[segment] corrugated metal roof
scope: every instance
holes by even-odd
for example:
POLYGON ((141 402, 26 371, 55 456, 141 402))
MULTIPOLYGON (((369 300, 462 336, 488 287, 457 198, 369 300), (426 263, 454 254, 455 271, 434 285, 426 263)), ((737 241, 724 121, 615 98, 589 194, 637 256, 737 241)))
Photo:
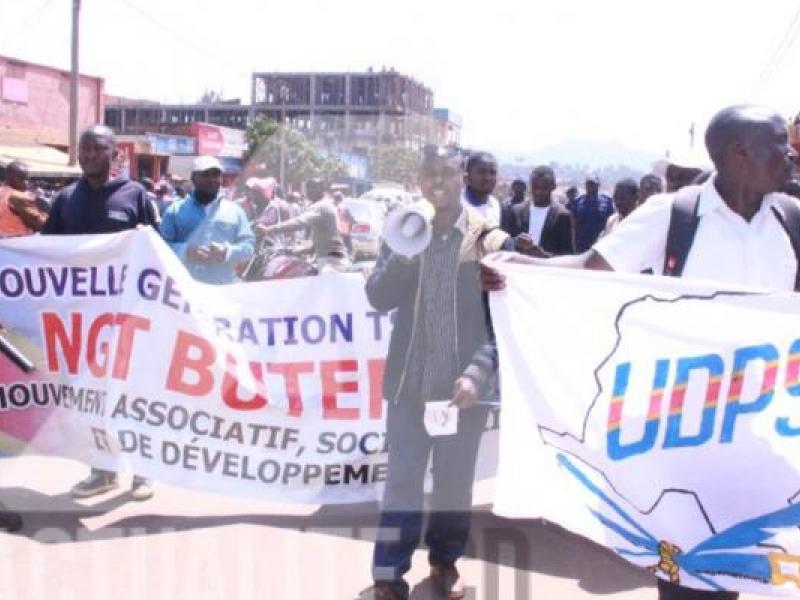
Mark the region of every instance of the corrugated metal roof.
POLYGON ((31 177, 74 177, 82 175, 81 169, 77 166, 68 166, 68 154, 47 146, 0 146, 0 166, 5 166, 16 160, 24 162, 28 167, 31 177))

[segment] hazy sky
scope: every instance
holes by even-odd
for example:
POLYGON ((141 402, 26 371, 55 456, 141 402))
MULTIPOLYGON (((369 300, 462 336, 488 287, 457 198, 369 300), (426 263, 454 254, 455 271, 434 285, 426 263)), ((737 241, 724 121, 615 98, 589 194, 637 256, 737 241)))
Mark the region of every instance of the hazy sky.
MULTIPOLYGON (((394 4, 378 0, 293 0, 281 3, 258 0, 82 0, 81 72, 105 77, 107 93, 167 101, 195 101, 205 89, 221 90, 226 97, 250 98, 250 72, 278 70, 360 70, 390 66, 427 84, 434 92, 436 105, 452 108, 464 118, 463 141, 470 146, 519 153, 575 138, 621 142, 627 146, 661 154, 667 147, 680 152, 688 143, 688 127, 695 121, 700 134, 714 110, 741 101, 759 101, 774 107, 787 116, 800 112, 800 0, 725 1, 721 0, 557 0, 493 0, 489 2, 408 0, 394 4)), ((0 53, 68 69, 71 0, 0 0, 0 53)))

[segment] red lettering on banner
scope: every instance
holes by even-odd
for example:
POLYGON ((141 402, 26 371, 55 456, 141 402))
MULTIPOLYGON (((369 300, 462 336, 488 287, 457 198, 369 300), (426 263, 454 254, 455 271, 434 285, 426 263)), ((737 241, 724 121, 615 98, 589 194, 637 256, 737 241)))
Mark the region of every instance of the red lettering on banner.
POLYGON ((168 390, 195 396, 202 396, 210 393, 214 385, 214 378, 211 371, 211 366, 216 362, 216 351, 210 342, 204 338, 179 330, 170 364, 166 384, 168 390), (192 382, 187 380, 188 373, 194 373, 196 381, 192 382))
POLYGON ((381 419, 383 412, 383 395, 382 386, 385 364, 385 359, 369 359, 368 364, 369 392, 369 417, 372 419, 381 419))
POLYGON ((241 410, 256 410, 264 407, 268 404, 262 364, 257 362, 250 362, 249 366, 255 386, 255 390, 252 396, 248 399, 244 399, 238 394, 239 382, 237 370, 237 364, 234 356, 228 353, 226 362, 227 366, 224 376, 222 386, 222 395, 224 403, 232 409, 241 410))
POLYGON ((291 416, 301 416, 303 409, 303 404, 299 381, 299 376, 302 374, 314 373, 314 362, 301 362, 299 363, 267 363, 268 372, 272 374, 281 374, 284 378, 285 388, 289 409, 288 414, 291 416))
POLYGON ((63 321, 57 313, 51 312, 43 312, 41 316, 47 357, 48 369, 52 372, 59 372, 59 363, 56 351, 56 343, 58 342, 67 367, 67 372, 74 375, 78 373, 78 364, 82 342, 82 313, 71 313, 71 335, 67 334, 63 321))
POLYGON ((96 318, 89 328, 87 338, 87 361, 90 372, 97 378, 104 377, 107 371, 109 352, 109 344, 106 340, 98 345, 98 339, 102 329, 113 327, 115 320, 113 313, 103 313, 96 318), (101 362, 97 363, 97 354, 98 348, 102 357, 101 362))
POLYGON ((116 379, 127 379, 130 371, 130 360, 133 353, 133 347, 137 331, 150 331, 151 320, 135 315, 126 313, 118 313, 115 320, 116 324, 120 326, 120 331, 117 343, 117 350, 111 376, 116 379))
POLYGON ((347 360, 343 361, 321 361, 322 398, 323 412, 323 419, 348 420, 357 420, 360 415, 360 410, 354 407, 344 408, 339 407, 337 397, 339 393, 358 393, 358 381, 354 380, 340 382, 336 378, 337 372, 353 373, 358 371, 358 364, 356 360, 347 360))
MULTIPOLYGON (((149 331, 151 320, 126 313, 102 313, 89 324, 85 340, 85 357, 89 372, 99 379, 107 376, 109 360, 114 355, 114 367, 111 376, 116 379, 126 379, 129 373, 130 362, 137 331, 149 331), (102 330, 119 326, 120 330, 115 342, 110 340, 100 341, 102 330), (115 343, 117 348, 112 352, 115 343)), ((63 357, 67 373, 77 375, 79 368, 79 362, 84 348, 83 325, 83 313, 73 312, 70 316, 70 331, 68 332, 64 321, 57 312, 43 312, 41 316, 48 371, 57 372, 61 369, 59 355, 63 357)))

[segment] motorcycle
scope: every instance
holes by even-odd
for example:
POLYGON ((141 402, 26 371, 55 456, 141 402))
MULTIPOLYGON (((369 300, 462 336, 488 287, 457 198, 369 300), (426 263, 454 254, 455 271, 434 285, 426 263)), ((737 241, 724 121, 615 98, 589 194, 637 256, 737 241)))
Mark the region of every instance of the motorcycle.
POLYGON ((296 278, 317 275, 318 271, 315 265, 306 258, 306 249, 296 245, 287 245, 276 237, 265 236, 261 241, 253 257, 247 264, 242 272, 241 278, 245 281, 258 281, 296 278))

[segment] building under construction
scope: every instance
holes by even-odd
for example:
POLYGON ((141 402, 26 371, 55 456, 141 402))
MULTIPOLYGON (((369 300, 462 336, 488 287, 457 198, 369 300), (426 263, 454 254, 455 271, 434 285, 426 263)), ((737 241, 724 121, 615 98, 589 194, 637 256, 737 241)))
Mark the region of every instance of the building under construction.
POLYGON ((265 115, 304 133, 319 145, 330 150, 363 152, 375 145, 401 145, 412 148, 419 148, 426 144, 459 144, 461 122, 448 111, 433 113, 433 92, 412 78, 391 70, 329 73, 253 73, 251 103, 247 106, 236 101, 207 104, 164 104, 108 98, 105 109, 105 122, 121 134, 171 133, 193 123, 206 123, 244 130, 258 115, 265 115))
POLYGON ((431 90, 413 79, 389 69, 380 71, 329 73, 254 73, 252 77, 252 105, 255 115, 264 114, 280 122, 287 122, 294 128, 303 132, 323 146, 343 150, 357 150, 381 144, 400 145, 417 148, 430 143, 457 143, 457 139, 440 141, 433 112, 433 94, 431 90))

